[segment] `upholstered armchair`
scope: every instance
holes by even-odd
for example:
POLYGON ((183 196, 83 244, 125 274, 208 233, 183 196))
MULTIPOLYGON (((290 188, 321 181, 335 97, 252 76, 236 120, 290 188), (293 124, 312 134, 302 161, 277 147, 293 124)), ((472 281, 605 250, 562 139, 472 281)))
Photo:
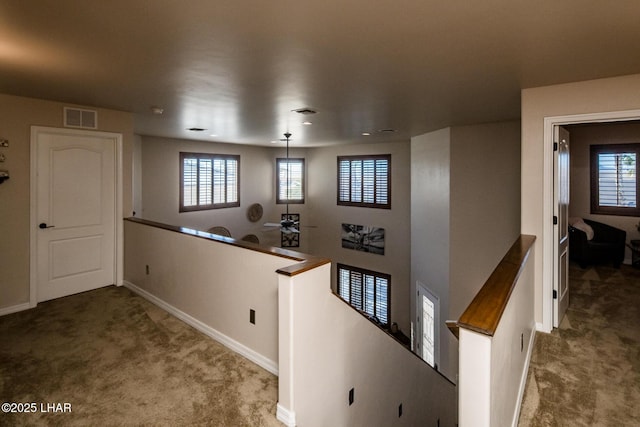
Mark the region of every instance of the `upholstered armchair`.
POLYGON ((606 224, 590 220, 581 220, 570 222, 569 231, 569 249, 570 259, 578 262, 582 268, 586 268, 589 264, 597 264, 601 263, 612 262, 614 267, 618 268, 624 259, 625 249, 626 235, 625 231, 606 224))

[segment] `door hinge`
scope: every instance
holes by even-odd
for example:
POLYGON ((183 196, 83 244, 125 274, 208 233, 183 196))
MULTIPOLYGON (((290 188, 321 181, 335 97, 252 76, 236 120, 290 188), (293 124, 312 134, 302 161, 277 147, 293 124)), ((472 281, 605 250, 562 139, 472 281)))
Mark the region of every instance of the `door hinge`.
POLYGON ((553 299, 557 299, 557 290, 553 290, 553 299))
POLYGON ((558 151, 558 144, 559 143, 555 142, 553 144, 553 149, 554 153, 556 151, 558 151))
POLYGON ((556 225, 558 224, 558 218, 557 216, 553 216, 553 224, 556 225))

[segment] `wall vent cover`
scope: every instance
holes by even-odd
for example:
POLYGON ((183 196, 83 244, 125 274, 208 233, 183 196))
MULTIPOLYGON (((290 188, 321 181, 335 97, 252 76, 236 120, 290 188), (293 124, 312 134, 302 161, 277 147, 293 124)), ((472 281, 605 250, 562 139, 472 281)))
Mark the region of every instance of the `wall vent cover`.
POLYGON ((64 126, 67 127, 81 128, 92 129, 97 129, 97 111, 91 110, 67 107, 64 107, 64 126))

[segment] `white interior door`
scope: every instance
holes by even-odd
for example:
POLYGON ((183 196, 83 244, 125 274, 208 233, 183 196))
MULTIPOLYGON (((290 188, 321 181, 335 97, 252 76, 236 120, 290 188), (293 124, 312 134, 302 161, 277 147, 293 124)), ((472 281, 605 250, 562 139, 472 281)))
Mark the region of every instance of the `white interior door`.
POLYGON ((35 260, 37 301, 43 301, 114 284, 116 272, 116 147, 119 135, 88 131, 47 128, 34 128, 32 146, 36 157, 35 214, 32 218, 36 236, 35 260))
POLYGON ((564 127, 554 126, 554 141, 556 145, 554 146, 554 239, 556 250, 554 257, 554 276, 553 299, 554 313, 553 326, 558 328, 569 304, 569 288, 568 265, 569 246, 568 229, 568 215, 570 187, 569 176, 569 133, 564 127))
POLYGON ((417 352, 422 358, 426 362, 433 367, 437 366, 439 362, 439 299, 423 284, 417 281, 417 304, 416 311, 417 317, 416 321, 418 332, 416 346, 417 352))

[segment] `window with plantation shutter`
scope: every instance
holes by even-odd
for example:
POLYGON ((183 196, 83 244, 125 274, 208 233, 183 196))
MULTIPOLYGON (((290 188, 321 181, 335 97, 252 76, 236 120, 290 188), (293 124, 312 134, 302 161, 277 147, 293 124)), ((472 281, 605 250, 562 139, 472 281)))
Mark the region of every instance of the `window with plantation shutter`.
POLYGON ((630 216, 640 216, 640 211, 638 204, 639 184, 637 178, 637 162, 640 152, 640 144, 618 144, 614 145, 594 145, 590 146, 591 164, 591 213, 630 216))
POLYGON ((276 203, 281 204, 289 203, 293 204, 300 203, 304 203, 304 178, 305 170, 304 159, 300 158, 276 158, 277 180, 276 186, 277 192, 276 203))
POLYGON ((338 205, 356 206, 391 209, 391 155, 370 155, 366 156, 338 156, 338 178, 337 201, 338 205))
POLYGON ((338 278, 338 282, 337 286, 340 297, 355 308, 365 313, 376 320, 379 323, 385 326, 389 324, 390 314, 390 306, 389 302, 390 294, 390 282, 391 276, 383 273, 376 272, 342 264, 337 264, 338 278))
POLYGON ((180 152, 180 200, 179 211, 182 212, 240 206, 239 197, 239 167, 240 157, 236 155, 226 155, 180 152))

